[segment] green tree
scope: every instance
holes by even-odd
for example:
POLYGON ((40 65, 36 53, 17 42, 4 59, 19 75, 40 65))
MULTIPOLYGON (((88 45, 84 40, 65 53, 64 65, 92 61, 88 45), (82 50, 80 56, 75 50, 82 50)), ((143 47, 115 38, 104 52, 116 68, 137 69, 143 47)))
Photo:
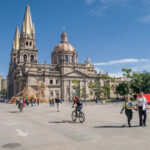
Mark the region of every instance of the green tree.
POLYGON ((127 78, 127 82, 126 82, 128 87, 129 93, 130 95, 132 92, 132 91, 130 87, 130 81, 132 78, 132 69, 128 68, 130 69, 124 68, 122 69, 123 75, 123 76, 127 78))
POLYGON ((94 94, 97 99, 101 99, 100 98, 103 92, 103 90, 99 81, 99 80, 93 82, 92 81, 88 83, 88 86, 92 92, 93 94, 94 92, 94 94))
POLYGON ((131 81, 131 87, 136 95, 138 93, 141 91, 144 91, 142 92, 149 94, 150 92, 150 73, 148 72, 144 72, 142 73, 133 73, 133 77, 131 81))
POLYGON ((110 96, 111 88, 107 83, 105 86, 104 84, 103 90, 105 98, 109 98, 110 96))
POLYGON ((132 76, 131 85, 131 89, 132 89, 134 93, 140 93, 138 92, 142 91, 143 83, 144 83, 143 76, 141 73, 138 73, 134 72, 132 76))
POLYGON ((119 84, 116 88, 116 93, 122 96, 124 96, 128 94, 129 94, 129 90, 128 85, 126 82, 121 82, 123 83, 119 83, 119 84))
POLYGON ((72 80, 73 86, 73 97, 77 96, 80 97, 80 81, 78 80, 72 80))
POLYGON ((141 74, 142 76, 143 81, 141 89, 144 93, 149 94, 150 94, 150 73, 149 72, 145 72, 141 74))
POLYGON ((0 91, 0 95, 4 98, 7 98, 7 89, 4 89, 0 91))
POLYGON ((124 75, 127 79, 131 79, 132 77, 131 72, 132 74, 132 69, 123 68, 122 70, 123 74, 123 77, 124 75))
POLYGON ((81 98, 85 98, 84 99, 88 98, 88 94, 86 94, 86 92, 85 88, 82 88, 81 91, 81 98))

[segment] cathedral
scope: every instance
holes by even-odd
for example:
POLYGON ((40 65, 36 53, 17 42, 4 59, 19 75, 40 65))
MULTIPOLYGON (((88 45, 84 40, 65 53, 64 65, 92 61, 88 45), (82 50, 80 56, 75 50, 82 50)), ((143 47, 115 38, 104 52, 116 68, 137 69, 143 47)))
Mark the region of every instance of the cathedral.
POLYGON ((36 47, 35 32, 34 24, 33 24, 31 16, 30 8, 31 7, 27 6, 25 12, 24 19, 22 24, 21 33, 19 33, 19 28, 16 29, 14 40, 11 53, 11 57, 8 76, 8 99, 14 96, 25 95, 29 97, 35 97, 46 101, 50 98, 54 98, 58 97, 66 101, 71 100, 73 96, 77 95, 86 99, 90 99, 94 98, 88 86, 88 83, 97 79, 98 74, 94 67, 90 62, 89 58, 83 63, 78 63, 77 60, 78 56, 77 52, 73 46, 68 42, 68 38, 67 33, 63 32, 61 35, 60 44, 56 45, 51 55, 52 64, 47 64, 46 62, 42 64, 38 62, 38 51, 36 47), (82 91, 89 94, 85 94, 82 97, 82 91))

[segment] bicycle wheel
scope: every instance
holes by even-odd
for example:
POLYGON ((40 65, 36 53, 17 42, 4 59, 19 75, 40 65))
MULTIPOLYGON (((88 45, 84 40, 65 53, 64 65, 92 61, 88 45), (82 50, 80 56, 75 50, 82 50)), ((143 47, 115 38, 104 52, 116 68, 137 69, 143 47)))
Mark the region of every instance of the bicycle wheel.
POLYGON ((74 110, 72 113, 72 120, 75 122, 77 119, 76 112, 74 110))
POLYGON ((85 120, 85 116, 83 112, 81 111, 79 114, 79 119, 80 123, 83 123, 85 120))

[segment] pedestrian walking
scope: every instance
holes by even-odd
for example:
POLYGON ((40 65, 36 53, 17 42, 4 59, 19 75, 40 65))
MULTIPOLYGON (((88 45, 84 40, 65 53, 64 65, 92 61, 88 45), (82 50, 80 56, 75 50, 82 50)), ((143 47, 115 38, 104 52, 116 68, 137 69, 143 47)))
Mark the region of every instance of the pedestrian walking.
POLYGON ((29 104, 29 99, 27 97, 26 102, 27 108, 29 104))
POLYGON ((23 98, 23 104, 24 108, 26 104, 26 101, 24 97, 23 98))
POLYGON ((59 104, 61 103, 61 99, 58 97, 59 98, 55 98, 55 100, 57 107, 57 112, 61 111, 59 109, 59 104))
POLYGON ((39 98, 37 98, 37 106, 39 106, 39 98))
POLYGON ((16 106, 17 106, 19 102, 18 103, 18 99, 16 99, 16 106))
POLYGON ((147 114, 146 109, 148 109, 148 106, 146 98, 143 96, 143 92, 140 92, 140 95, 137 99, 137 109, 139 113, 139 126, 146 126, 146 124, 147 114))
POLYGON ((52 106, 54 106, 55 102, 54 98, 52 98, 52 106))
POLYGON ((50 107, 52 102, 51 98, 50 97, 49 102, 50 107))
POLYGON ((33 106, 36 106, 36 98, 33 98, 33 106))
POLYGON ((136 106, 135 108, 133 104, 130 100, 130 97, 128 96, 127 95, 126 100, 123 104, 123 107, 120 113, 121 115, 122 113, 125 109, 125 113, 127 117, 128 126, 131 127, 131 121, 133 117, 133 113, 132 109, 135 109, 136 111, 136 106))
POLYGON ((33 98, 31 98, 31 107, 33 107, 33 98))

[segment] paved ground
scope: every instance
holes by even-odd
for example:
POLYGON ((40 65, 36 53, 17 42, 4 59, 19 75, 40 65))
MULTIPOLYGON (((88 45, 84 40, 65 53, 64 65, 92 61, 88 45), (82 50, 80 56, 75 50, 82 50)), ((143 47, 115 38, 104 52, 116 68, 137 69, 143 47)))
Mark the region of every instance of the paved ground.
POLYGON ((49 107, 49 105, 43 104, 38 107, 30 108, 25 108, 23 113, 19 113, 15 105, 9 104, 0 104, 0 150, 14 149, 17 150, 86 150, 138 150, 149 150, 150 144, 150 118, 148 114, 148 118, 147 127, 138 127, 138 114, 136 111, 132 122, 133 128, 124 127, 123 125, 127 125, 126 118, 124 114, 120 115, 121 104, 111 104, 101 105, 89 104, 85 106, 83 110, 86 116, 86 120, 84 124, 76 123, 72 123, 71 118, 71 111, 73 110, 69 104, 63 104, 60 112, 56 112, 56 107, 49 107))

